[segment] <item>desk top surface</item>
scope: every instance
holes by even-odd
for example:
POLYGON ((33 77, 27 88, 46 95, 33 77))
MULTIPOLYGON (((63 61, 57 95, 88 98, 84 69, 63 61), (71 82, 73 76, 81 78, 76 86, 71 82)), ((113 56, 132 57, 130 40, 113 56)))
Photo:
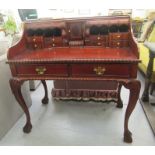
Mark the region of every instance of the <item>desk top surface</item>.
POLYGON ((78 48, 74 47, 68 48, 70 47, 66 47, 62 48, 52 48, 33 50, 35 51, 29 50, 27 49, 21 52, 21 54, 15 56, 12 60, 8 61, 9 62, 30 62, 34 61, 35 62, 40 61, 44 62, 49 61, 53 62, 62 61, 105 61, 111 60, 116 61, 133 61, 137 62, 139 61, 135 55, 133 53, 130 48, 103 48, 97 47, 99 48, 93 47, 84 47, 78 48))

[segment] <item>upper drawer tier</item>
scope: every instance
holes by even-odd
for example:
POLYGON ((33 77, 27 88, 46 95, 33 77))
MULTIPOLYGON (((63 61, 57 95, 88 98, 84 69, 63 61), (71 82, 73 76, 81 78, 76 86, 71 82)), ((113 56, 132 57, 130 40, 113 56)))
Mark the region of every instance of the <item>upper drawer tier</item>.
POLYGON ((40 65, 42 64, 35 65, 37 64, 27 64, 25 65, 20 65, 18 66, 17 64, 16 68, 18 76, 68 76, 67 69, 67 65, 63 64, 49 64, 49 65, 47 64, 43 65, 45 64, 40 65))

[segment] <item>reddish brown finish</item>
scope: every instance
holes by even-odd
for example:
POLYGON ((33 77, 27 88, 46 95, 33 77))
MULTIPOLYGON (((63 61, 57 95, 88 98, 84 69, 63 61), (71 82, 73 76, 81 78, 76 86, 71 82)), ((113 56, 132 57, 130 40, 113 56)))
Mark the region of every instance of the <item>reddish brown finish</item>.
POLYGON ((82 40, 83 38, 84 26, 83 22, 68 22, 67 24, 68 32, 69 40, 82 40))
POLYGON ((129 64, 125 65, 117 64, 113 63, 115 64, 78 64, 72 65, 72 76, 79 77, 98 77, 99 75, 98 76, 94 70, 94 68, 98 67, 98 66, 106 69, 105 70, 105 71, 101 77, 111 77, 115 78, 113 77, 126 78, 135 78, 136 76, 136 74, 131 77, 130 73, 131 67, 131 65, 129 64))
MULTIPOLYGON (((31 80, 42 80, 45 91, 45 96, 42 101, 44 104, 48 102, 47 88, 45 80, 92 80, 94 81, 99 80, 119 83, 118 91, 119 95, 121 87, 124 86, 130 90, 130 97, 125 116, 124 127, 124 142, 132 142, 131 133, 128 129, 128 120, 136 104, 139 95, 140 85, 139 81, 135 80, 137 73, 137 65, 139 61, 139 55, 137 46, 132 34, 129 17, 108 17, 96 17, 88 18, 70 19, 48 20, 29 21, 25 23, 23 35, 21 41, 16 45, 10 48, 8 52, 8 61, 13 77, 10 81, 11 88, 18 102, 26 114, 26 124, 24 128, 24 132, 29 133, 32 127, 29 112, 21 93, 21 86, 24 81, 31 80), (125 24, 129 26, 129 31, 125 33, 108 33, 108 35, 92 35, 89 30, 91 26, 95 25, 100 26, 105 25, 110 26, 114 24, 117 25, 125 24), (57 28, 61 29, 61 36, 58 37, 53 35, 48 38, 43 35, 41 36, 28 36, 27 31, 29 29, 37 29, 39 28, 43 29, 52 28, 57 28), (100 68, 95 69, 96 67, 100 68)), ((120 96, 118 97, 118 107, 122 107, 122 102, 120 96)), ((109 89, 113 85, 109 85, 109 89)))
POLYGON ((65 76, 63 77, 68 76, 67 67, 67 65, 63 64, 49 64, 51 65, 45 64, 47 65, 41 64, 38 65, 34 64, 28 64, 24 65, 17 65, 16 70, 17 68, 17 75, 20 76, 65 76), (39 67, 44 68, 45 68, 44 74, 42 75, 39 74, 36 70, 37 68, 41 68, 39 67))
POLYGON ((40 37, 36 36, 34 37, 27 37, 27 46, 32 49, 40 49, 44 47, 43 42, 43 37, 40 37))
POLYGON ((109 36, 112 41, 112 39, 117 40, 128 40, 129 36, 129 35, 128 31, 127 33, 112 33, 108 34, 111 36, 109 36))
POLYGON ((48 98, 48 92, 46 82, 45 80, 41 80, 42 83, 45 91, 45 95, 43 99, 42 100, 43 105, 44 104, 48 104, 49 99, 48 98))
POLYGON ((112 60, 115 62, 129 62, 134 63, 132 62, 138 63, 139 61, 135 55, 134 55, 132 50, 129 48, 113 48, 93 47, 69 47, 71 48, 66 47, 63 47, 59 48, 50 48, 34 50, 36 51, 30 50, 25 49, 21 54, 15 55, 7 62, 16 62, 18 63, 21 62, 26 62, 28 63, 32 61, 39 61, 41 60, 46 62, 47 61, 53 62, 56 61, 61 61, 70 62, 77 61, 75 62, 84 61, 92 61, 92 62, 96 61, 107 62, 111 62, 112 60))
POLYGON ((131 143, 132 141, 132 134, 129 130, 128 128, 128 124, 129 118, 131 114, 135 107, 136 103, 136 102, 138 99, 141 85, 139 81, 137 80, 131 80, 133 81, 129 81, 125 83, 122 84, 128 89, 129 89, 130 93, 129 100, 125 115, 124 131, 124 141, 127 142, 131 143))
POLYGON ((31 131, 32 127, 30 116, 28 108, 23 98, 21 91, 21 86, 24 81, 23 81, 19 79, 10 79, 10 86, 12 91, 15 96, 16 99, 23 110, 25 112, 26 116, 26 123, 24 127, 23 126, 23 130, 25 133, 29 133, 31 131))

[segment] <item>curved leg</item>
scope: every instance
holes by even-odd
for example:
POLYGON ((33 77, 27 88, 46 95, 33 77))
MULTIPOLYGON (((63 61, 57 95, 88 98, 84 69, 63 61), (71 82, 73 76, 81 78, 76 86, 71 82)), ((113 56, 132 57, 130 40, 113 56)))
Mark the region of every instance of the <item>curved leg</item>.
POLYGON ((49 99, 48 98, 48 92, 46 82, 45 80, 41 80, 42 83, 45 91, 45 95, 43 99, 42 100, 43 105, 44 104, 48 104, 49 99))
POLYGON ((25 133, 29 133, 30 132, 32 128, 32 124, 31 123, 29 111, 27 106, 23 98, 21 91, 21 86, 24 81, 22 81, 18 79, 10 79, 10 86, 13 93, 17 101, 23 110, 26 116, 26 123, 24 127, 23 126, 23 130, 25 133))
POLYGON ((122 102, 120 94, 122 85, 123 84, 119 83, 118 90, 118 97, 117 106, 115 107, 119 108, 123 108, 123 102, 122 102))
POLYGON ((128 128, 128 124, 129 118, 134 109, 136 104, 139 97, 139 94, 141 85, 139 81, 137 80, 133 80, 126 83, 123 83, 123 84, 126 88, 130 90, 130 93, 129 100, 125 115, 124 128, 124 141, 128 143, 131 143, 132 141, 132 134, 129 130, 128 128))

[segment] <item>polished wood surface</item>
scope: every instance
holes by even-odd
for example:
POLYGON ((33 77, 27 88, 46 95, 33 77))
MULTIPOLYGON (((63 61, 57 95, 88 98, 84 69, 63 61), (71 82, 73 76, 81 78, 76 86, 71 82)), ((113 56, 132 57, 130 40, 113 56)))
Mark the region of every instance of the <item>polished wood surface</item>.
MULTIPOLYGON (((126 111, 124 125, 124 141, 130 143, 132 142, 132 138, 131 133, 128 128, 128 120, 136 104, 139 95, 140 87, 140 82, 136 80, 137 74, 137 67, 139 60, 139 55, 137 45, 131 31, 130 18, 127 16, 109 16, 107 17, 92 17, 86 18, 64 19, 48 19, 32 21, 29 21, 24 24, 24 31, 21 40, 14 46, 9 49, 8 54, 8 62, 13 76, 10 80, 10 85, 13 93, 26 115, 26 124, 23 129, 24 132, 29 133, 32 128, 29 111, 23 98, 21 92, 21 85, 28 80, 41 80, 45 91, 45 95, 42 101, 43 105, 48 103, 47 87, 45 80, 72 80, 90 81, 90 83, 100 80, 104 84, 107 80, 109 84, 109 89, 113 87, 115 82, 117 85, 116 92, 117 90, 117 107, 122 108, 123 106, 120 94, 121 87, 124 86, 130 91, 129 103, 126 111)), ((105 94, 110 91, 106 89, 105 94)))
POLYGON ((70 48, 66 47, 67 48, 53 48, 43 49, 39 49, 34 52, 33 50, 23 50, 22 53, 18 54, 11 58, 10 62, 14 60, 19 62, 22 61, 28 61, 26 62, 33 60, 31 61, 44 60, 50 60, 51 58, 51 62, 56 60, 61 61, 65 60, 68 61, 74 61, 72 60, 80 61, 87 60, 89 61, 94 60, 98 61, 100 60, 105 61, 103 60, 111 61, 112 60, 117 61, 122 61, 127 62, 131 61, 137 62, 139 61, 130 48, 120 48, 122 49, 117 48, 113 48, 87 47, 70 48))

